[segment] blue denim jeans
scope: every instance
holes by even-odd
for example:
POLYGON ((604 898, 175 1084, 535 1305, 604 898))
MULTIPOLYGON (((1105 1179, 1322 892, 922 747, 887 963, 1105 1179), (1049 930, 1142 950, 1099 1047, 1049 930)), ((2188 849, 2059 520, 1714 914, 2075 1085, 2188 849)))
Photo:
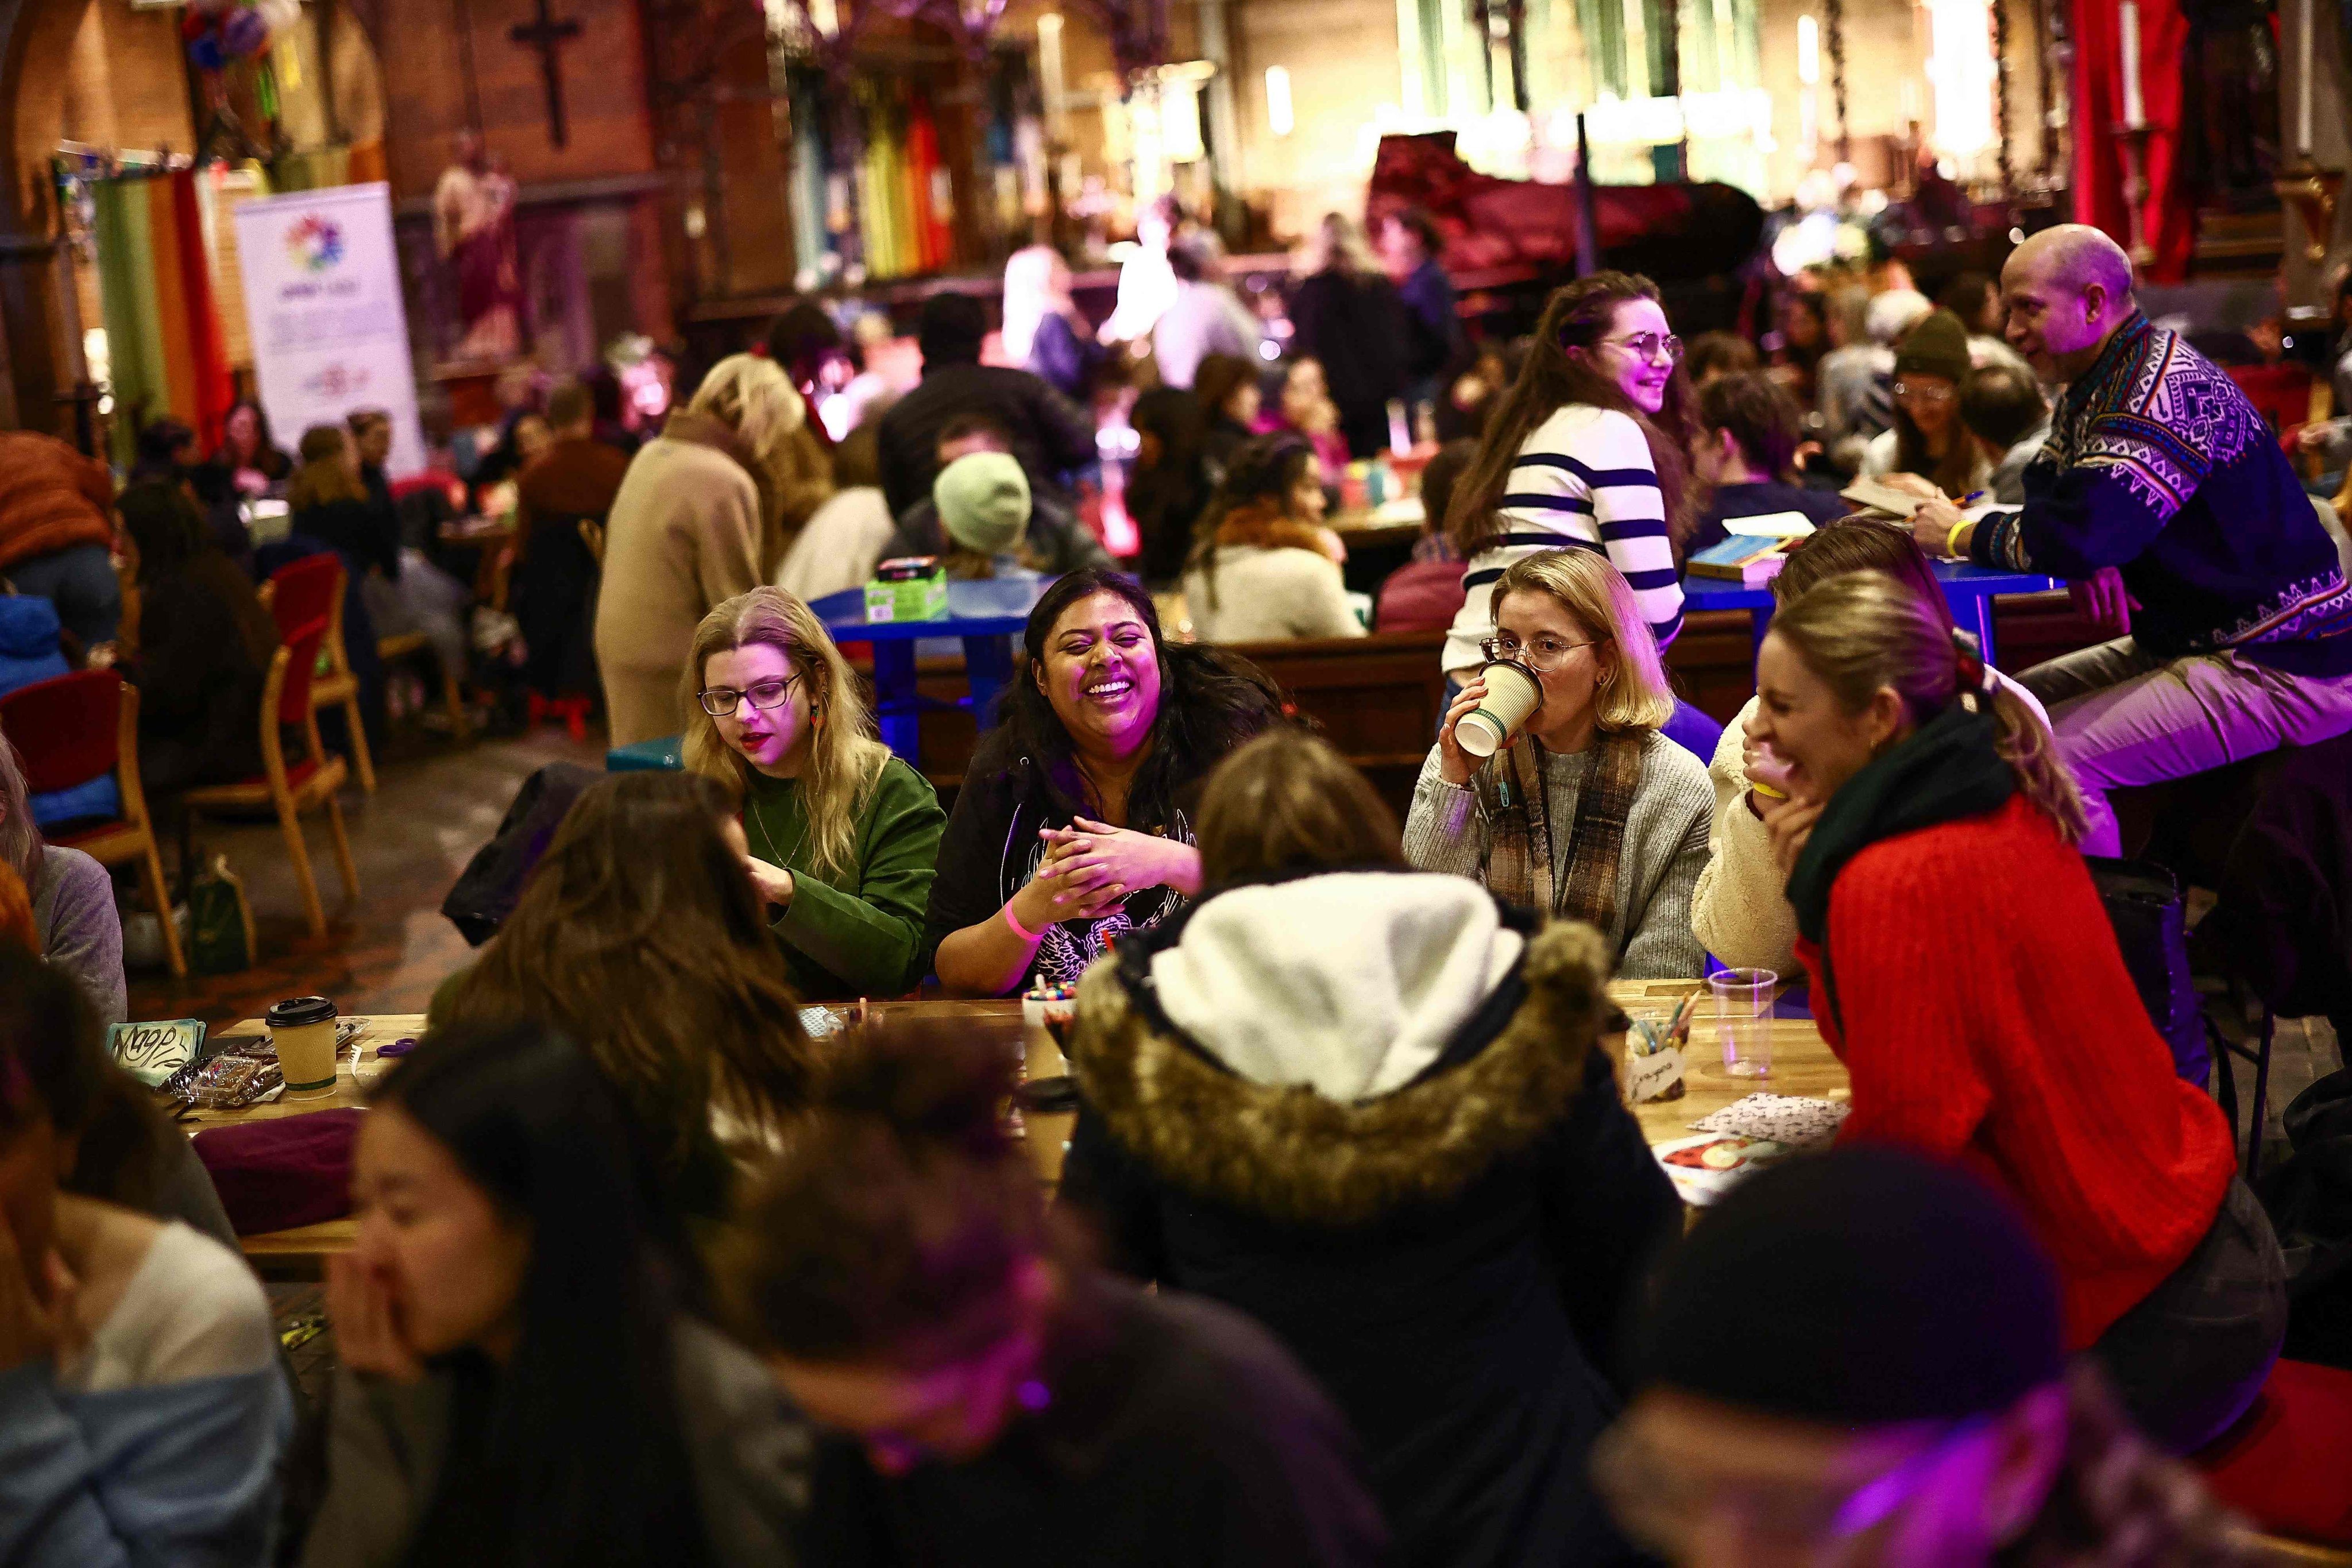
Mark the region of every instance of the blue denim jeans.
POLYGON ((5 574, 18 593, 50 600, 64 629, 88 647, 116 639, 121 614, 121 590, 107 547, 96 542, 69 547, 18 563, 5 574))

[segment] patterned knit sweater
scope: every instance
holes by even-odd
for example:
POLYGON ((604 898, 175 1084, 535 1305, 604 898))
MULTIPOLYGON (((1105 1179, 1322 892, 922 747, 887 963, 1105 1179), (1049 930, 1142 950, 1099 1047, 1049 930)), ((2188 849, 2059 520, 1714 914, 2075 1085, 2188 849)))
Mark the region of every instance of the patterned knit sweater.
POLYGON ((1974 531, 1969 553, 1979 564, 2080 580, 2116 565, 2139 606, 2133 631, 2145 648, 2167 658, 2232 649, 2247 659, 2293 674, 2323 677, 2352 673, 2352 598, 2327 535, 2264 421, 2228 375, 2173 333, 2135 314, 2059 402, 2047 445, 2025 472, 2023 510, 1989 515, 1974 531))

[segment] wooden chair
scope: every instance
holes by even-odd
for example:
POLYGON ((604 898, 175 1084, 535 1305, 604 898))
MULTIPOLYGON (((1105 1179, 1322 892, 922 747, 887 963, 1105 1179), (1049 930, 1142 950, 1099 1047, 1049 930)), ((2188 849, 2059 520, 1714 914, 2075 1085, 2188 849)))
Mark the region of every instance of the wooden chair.
POLYGON ((311 691, 313 669, 331 625, 322 617, 293 631, 275 656, 268 678, 259 721, 264 773, 233 784, 191 789, 184 797, 190 809, 215 813, 274 809, 302 889, 311 935, 323 938, 328 929, 300 822, 301 813, 324 805, 337 862, 349 898, 357 900, 359 887, 337 793, 348 778, 343 759, 327 754, 320 739, 311 691), (308 757, 290 765, 285 754, 280 726, 299 727, 307 740, 308 757))
POLYGON ((145 801, 138 758, 139 691, 112 670, 83 670, 29 684, 0 698, 0 731, 11 737, 23 755, 29 792, 46 794, 82 784, 110 771, 117 778, 122 813, 119 819, 85 826, 49 840, 59 847, 77 849, 109 866, 137 862, 143 890, 159 915, 168 966, 175 978, 186 978, 187 969, 173 915, 173 906, 145 801))
POLYGON ((464 696, 457 673, 443 664, 425 633, 413 632, 378 638, 377 647, 379 658, 385 663, 424 653, 429 657, 441 676, 443 699, 455 738, 462 743, 471 737, 464 696))
POLYGON ((282 643, 314 620, 325 619, 328 628, 323 645, 329 668, 312 678, 310 699, 314 709, 339 705, 343 709, 351 759, 362 790, 372 795, 378 787, 362 714, 358 682, 350 664, 343 629, 344 605, 349 583, 340 557, 325 553, 299 560, 278 570, 261 587, 257 595, 278 626, 282 643))

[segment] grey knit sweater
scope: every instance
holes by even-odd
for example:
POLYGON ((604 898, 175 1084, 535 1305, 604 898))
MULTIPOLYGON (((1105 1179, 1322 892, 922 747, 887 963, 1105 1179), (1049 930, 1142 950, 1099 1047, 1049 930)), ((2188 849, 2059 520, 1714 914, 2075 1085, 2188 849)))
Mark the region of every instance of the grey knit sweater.
POLYGON ((121 1023, 128 1017, 121 925, 110 878, 103 867, 81 851, 43 844, 37 887, 32 892, 34 921, 47 960, 81 984, 102 1024, 121 1023))
MULTIPOLYGON (((1620 863, 1618 909, 1606 934, 1618 956, 1617 976, 1625 979, 1699 977, 1706 957, 1690 927, 1692 891, 1706 863, 1713 793, 1704 766, 1691 752, 1654 731, 1644 739, 1642 776, 1630 811, 1620 863)), ((1420 775, 1403 836, 1404 857, 1415 868, 1481 879, 1488 832, 1474 790, 1444 782, 1436 748, 1432 749, 1420 775)), ((1541 761, 1553 839, 1555 878, 1563 879, 1575 806, 1591 763, 1591 752, 1543 755, 1541 761)))

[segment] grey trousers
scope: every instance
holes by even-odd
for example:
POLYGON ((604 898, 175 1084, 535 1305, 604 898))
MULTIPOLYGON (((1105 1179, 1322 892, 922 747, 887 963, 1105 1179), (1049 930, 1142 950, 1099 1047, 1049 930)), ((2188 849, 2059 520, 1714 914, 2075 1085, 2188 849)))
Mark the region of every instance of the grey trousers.
POLYGON ((2162 661, 2126 637, 2038 665, 2017 678, 2048 710, 2059 752, 2082 793, 2088 826, 2082 851, 2108 858, 2120 854, 2118 828, 2106 795, 2111 789, 2180 778, 2290 744, 2308 746, 2352 730, 2352 677, 2314 678, 2284 674, 2228 652, 2162 661))

